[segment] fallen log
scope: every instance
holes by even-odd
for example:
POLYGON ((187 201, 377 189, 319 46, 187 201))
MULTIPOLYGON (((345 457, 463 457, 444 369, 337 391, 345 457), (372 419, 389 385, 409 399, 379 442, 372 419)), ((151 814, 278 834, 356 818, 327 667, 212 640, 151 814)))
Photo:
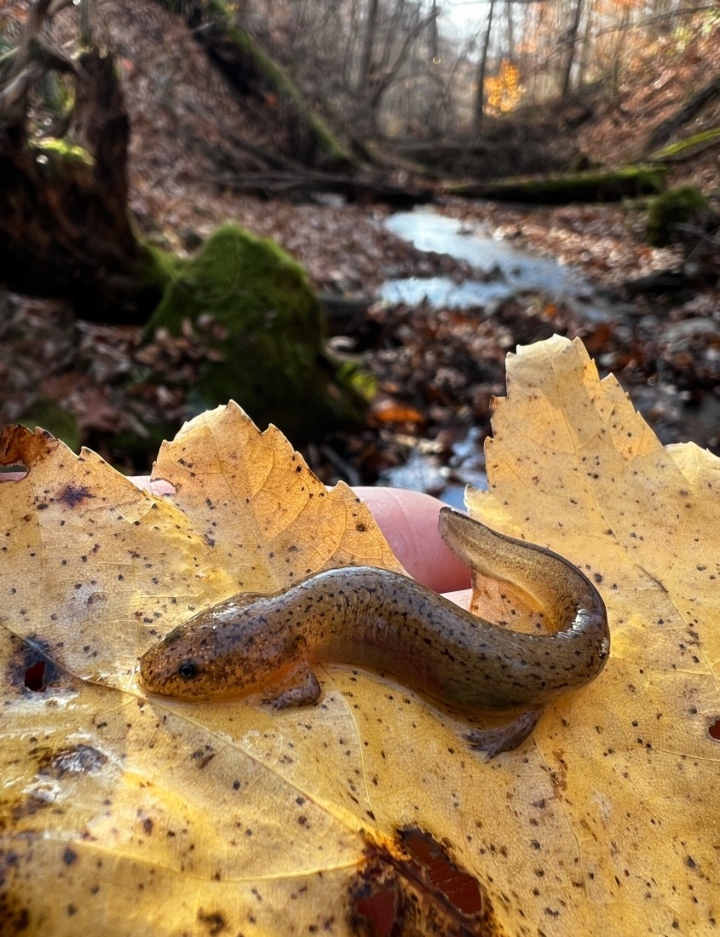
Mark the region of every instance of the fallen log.
POLYGON ((664 189, 665 166, 634 166, 615 170, 569 173, 547 176, 515 177, 486 182, 454 183, 445 184, 442 189, 445 194, 471 198, 480 198, 525 204, 567 204, 571 202, 606 202, 646 194, 656 194, 664 189))
POLYGON ((309 199, 313 193, 334 193, 342 196, 352 203, 371 199, 385 202, 395 208, 408 208, 418 204, 425 204, 433 200, 436 191, 429 185, 400 185, 378 179, 319 173, 308 170, 272 171, 243 174, 227 174, 215 176, 213 181, 220 187, 268 197, 272 196, 303 195, 309 199))

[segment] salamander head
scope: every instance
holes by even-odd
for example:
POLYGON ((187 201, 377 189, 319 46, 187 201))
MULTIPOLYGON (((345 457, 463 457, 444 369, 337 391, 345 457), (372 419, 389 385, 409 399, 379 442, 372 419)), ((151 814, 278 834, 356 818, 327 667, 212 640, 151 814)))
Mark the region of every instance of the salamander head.
POLYGON ((149 649, 140 659, 140 681, 148 691, 165 696, 184 699, 202 699, 211 697, 213 680, 217 680, 217 674, 212 673, 213 655, 206 641, 198 640, 196 635, 189 635, 185 626, 180 626, 172 631, 162 640, 149 649))
POLYGON ((144 654, 140 660, 140 681, 146 690, 164 696, 188 700, 204 700, 243 696, 261 690, 301 656, 302 647, 285 628, 274 627, 257 603, 230 601, 206 610, 173 630, 144 654))

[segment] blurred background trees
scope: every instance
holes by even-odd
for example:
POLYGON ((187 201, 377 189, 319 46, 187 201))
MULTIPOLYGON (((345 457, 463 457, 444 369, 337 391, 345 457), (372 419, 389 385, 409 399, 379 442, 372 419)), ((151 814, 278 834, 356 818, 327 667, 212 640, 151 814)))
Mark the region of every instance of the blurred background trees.
POLYGON ((674 43, 681 52, 692 36, 687 26, 702 11, 706 30, 720 22, 720 11, 716 4, 678 0, 358 0, 239 0, 230 5, 240 26, 248 29, 285 65, 318 107, 324 108, 360 138, 370 134, 425 141, 479 127, 485 114, 496 115, 569 95, 592 84, 602 83, 612 94, 629 64, 674 43))
MULTIPOLYGON (((114 0, 13 0, 0 6, 0 235, 3 239, 0 290, 0 421, 36 422, 135 471, 144 471, 160 443, 189 415, 235 395, 257 420, 274 420, 296 440, 308 438, 323 478, 370 482, 405 458, 407 441, 421 435, 451 458, 453 442, 471 430, 487 434, 490 403, 501 384, 505 350, 555 332, 582 336, 606 366, 624 370, 664 421, 668 414, 665 398, 707 407, 697 438, 718 446, 718 218, 720 190, 720 9, 704 0, 114 0), (501 308, 483 299, 468 312, 380 303, 383 284, 399 279, 449 278, 461 286, 475 274, 472 264, 449 257, 445 240, 430 249, 401 241, 383 221, 391 210, 428 202, 461 224, 453 240, 500 238, 573 265, 606 292, 598 296, 614 318, 597 326, 565 308, 552 282, 514 292, 501 308), (304 418, 309 408, 298 388, 321 387, 322 427, 287 423, 287 400, 266 413, 259 402, 278 391, 277 368, 229 315, 225 300, 261 335, 275 334, 293 371, 298 330, 310 336, 303 372, 286 395, 304 418), (219 365, 244 360, 264 372, 248 392, 212 381, 219 365), (261 238, 271 238, 306 269, 302 276, 269 242, 257 250, 277 266, 258 265, 262 285, 248 289, 249 271, 236 258, 253 253, 261 238), (278 326, 277 265, 287 274, 300 329, 278 326), (216 236, 228 218, 246 230, 229 235, 216 271, 216 236), (351 412, 366 421, 361 433, 325 428, 351 412), (182 321, 147 323, 174 299, 182 321), (649 205, 640 195, 658 192, 664 181, 672 190, 649 205), (250 291, 258 298, 254 315, 248 312, 250 291), (666 318, 670 339, 657 344, 666 318)), ((678 407, 672 426, 685 426, 689 414, 678 407)), ((481 286, 497 277, 482 266, 481 286)))

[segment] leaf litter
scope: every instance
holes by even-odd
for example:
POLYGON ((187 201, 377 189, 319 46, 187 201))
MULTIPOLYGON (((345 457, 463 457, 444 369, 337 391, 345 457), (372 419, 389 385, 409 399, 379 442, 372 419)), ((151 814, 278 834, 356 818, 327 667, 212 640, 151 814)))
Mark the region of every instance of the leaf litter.
MULTIPOLYGON (((219 171, 252 169, 246 142, 272 149, 285 145, 273 134, 274 116, 262 108, 243 109, 210 65, 183 23, 156 3, 132 0, 98 24, 110 48, 116 48, 132 129, 130 172, 131 206, 141 232, 161 246, 183 253, 229 218, 279 242, 305 265, 318 291, 372 301, 377 288, 386 278, 444 273, 462 282, 471 271, 446 256, 423 254, 393 236, 382 226, 389 209, 383 206, 300 204, 241 196, 219 183, 219 171)), ((644 239, 644 204, 569 206, 531 210, 448 198, 441 210, 489 233, 580 267, 596 285, 622 301, 622 312, 603 330, 558 316, 555 331, 583 338, 605 372, 614 371, 665 443, 690 438, 718 452, 718 286, 675 297, 638 297, 626 303, 624 281, 676 266, 682 259, 681 247, 649 248, 644 239)), ((0 356, 0 418, 7 423, 24 417, 31 426, 39 404, 51 398, 77 418, 81 440, 128 472, 145 472, 157 448, 156 426, 170 435, 192 412, 187 395, 208 352, 202 329, 175 339, 161 334, 149 349, 140 349, 140 329, 73 322, 68 308, 12 296, 5 299, 0 356)), ((489 400, 502 383, 503 354, 513 344, 547 337, 542 321, 557 299, 540 295, 515 297, 511 320, 475 310, 483 334, 495 337, 496 348, 486 347, 485 371, 491 372, 472 401, 466 389, 476 374, 472 337, 450 339, 466 346, 438 375, 422 346, 450 333, 448 310, 373 309, 370 322, 362 320, 344 331, 346 353, 357 354, 381 383, 381 407, 360 442, 346 437, 319 440, 304 453, 323 480, 374 483, 420 446, 431 446, 442 469, 454 458, 454 447, 467 439, 470 407, 480 441, 489 434, 489 400), (405 360, 391 353, 404 341, 418 366, 408 393, 404 387, 405 360), (434 329, 432 317, 445 319, 445 327, 434 329)), ((593 117, 577 130, 579 147, 618 163, 635 158, 631 148, 676 107, 681 90, 702 81, 717 52, 717 30, 692 28, 692 39, 680 48, 672 35, 661 37, 620 76, 615 98, 592 98, 593 117), (627 134, 628 114, 632 114, 633 134, 627 134)), ((717 152, 711 149, 692 161, 670 167, 673 185, 697 178, 708 192, 718 181, 717 152)), ((59 41, 75 35, 74 9, 52 21, 59 41)), ((440 360, 448 358, 440 346, 434 352, 440 360)), ((23 4, 16 4, 15 15, 22 19, 23 4)), ((448 481, 463 482, 451 472, 448 481)))

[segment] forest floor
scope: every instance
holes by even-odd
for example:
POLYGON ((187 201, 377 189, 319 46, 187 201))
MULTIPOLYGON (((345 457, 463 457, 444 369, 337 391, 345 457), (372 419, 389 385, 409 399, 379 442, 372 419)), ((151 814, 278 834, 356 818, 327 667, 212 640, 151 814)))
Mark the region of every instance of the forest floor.
MULTIPOLYGON (((720 453, 720 292, 716 281, 678 293, 631 297, 626 283, 662 270, 678 269, 687 258, 687 247, 650 248, 645 241, 646 202, 534 208, 440 198, 435 209, 488 235, 577 268, 618 310, 606 322, 590 322, 554 296, 538 291, 510 297, 492 310, 394 306, 374 301, 377 288, 390 278, 443 274, 461 282, 473 275, 468 266, 445 255, 422 252, 388 232, 383 223, 390 213, 386 206, 267 200, 240 195, 218 183, 217 153, 232 147, 234 138, 253 139, 252 114, 242 126, 229 118, 238 110, 231 94, 182 24, 150 0, 130 0, 114 8, 108 31, 118 52, 131 125, 131 206, 141 232, 156 244, 179 252, 229 219, 276 240, 304 265, 319 292, 370 298, 370 309, 331 341, 336 350, 354 356, 376 379, 378 390, 364 430, 321 440, 303 450, 309 462, 328 484, 341 477, 353 484, 387 481, 439 493, 468 481, 482 484, 484 438, 490 433, 491 398, 504 393, 505 355, 514 348, 558 333, 582 339, 604 374, 615 374, 664 443, 691 440, 720 453)), ((37 397, 53 399, 77 418, 83 441, 127 471, 143 472, 154 456, 122 459, 109 440, 118 432, 142 433, 159 416, 182 422, 186 398, 176 379, 179 371, 193 371, 192 335, 155 345, 156 378, 128 396, 126 375, 148 363, 148 348, 141 348, 139 329, 77 323, 64 305, 8 296, 0 323, 0 417, 8 423, 29 414, 37 397)), ((671 36, 624 75, 613 93, 598 96, 592 118, 575 131, 577 146, 609 166, 635 159, 640 141, 694 89, 720 70, 720 26, 680 47, 671 36)), ((669 184, 693 183, 720 196, 720 144, 693 159, 672 165, 669 184)), ((685 136, 720 123, 720 102, 683 130, 685 136)), ((717 251, 701 244, 695 249, 701 263, 718 265, 717 251)))

